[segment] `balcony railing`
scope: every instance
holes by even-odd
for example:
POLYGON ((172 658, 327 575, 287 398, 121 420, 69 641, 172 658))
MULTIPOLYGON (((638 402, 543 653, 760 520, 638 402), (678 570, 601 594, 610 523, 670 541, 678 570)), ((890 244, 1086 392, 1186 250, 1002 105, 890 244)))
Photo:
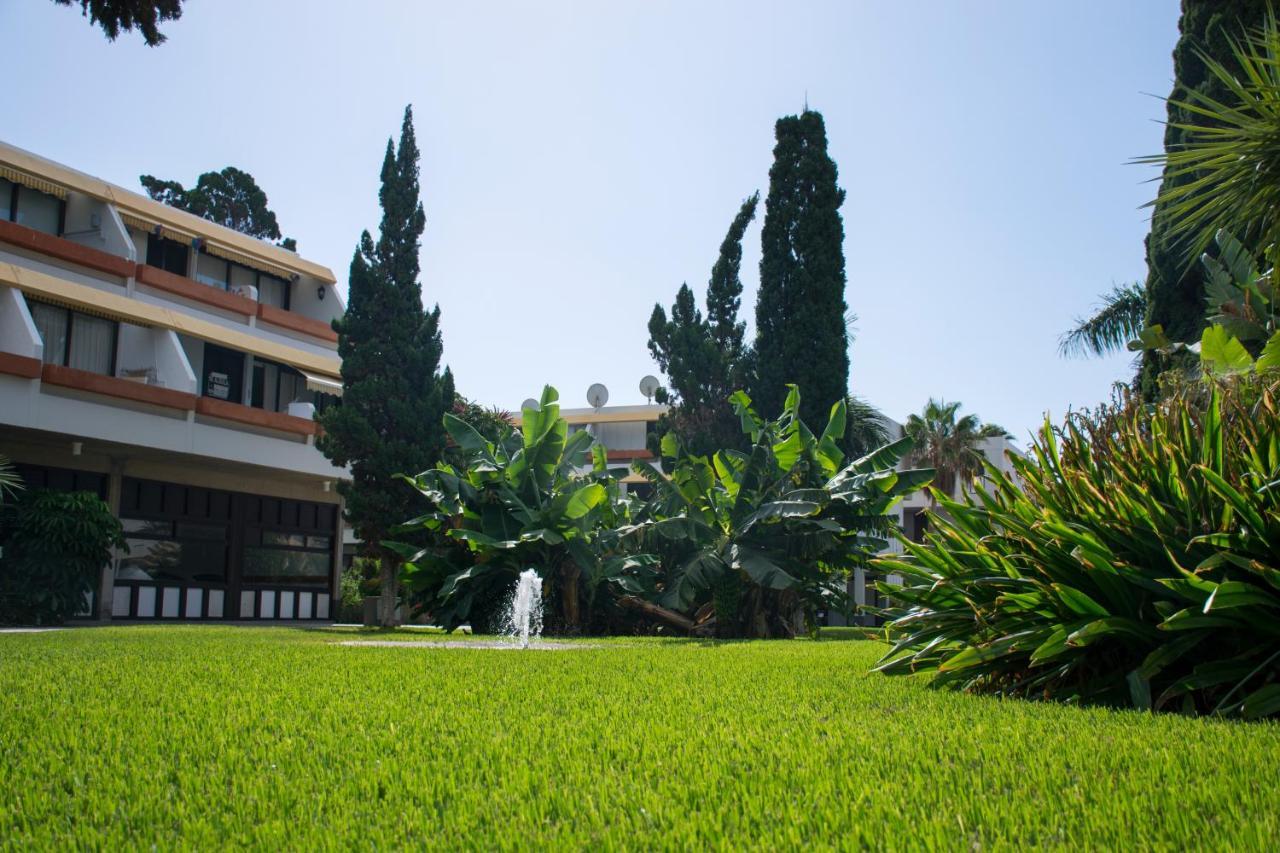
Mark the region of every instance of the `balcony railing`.
POLYGON ((136 268, 136 280, 141 284, 178 296, 248 317, 256 315, 258 304, 252 300, 149 265, 139 263, 136 268))
POLYGON ((134 264, 127 259, 67 239, 42 232, 14 222, 0 220, 0 241, 53 258, 82 266, 122 278, 128 278, 134 274, 134 264))

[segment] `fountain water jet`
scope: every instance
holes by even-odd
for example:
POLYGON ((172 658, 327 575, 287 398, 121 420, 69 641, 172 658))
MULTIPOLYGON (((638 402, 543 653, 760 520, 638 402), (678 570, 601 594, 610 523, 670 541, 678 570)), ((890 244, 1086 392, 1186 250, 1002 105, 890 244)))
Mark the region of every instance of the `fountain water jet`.
POLYGON ((505 620, 505 634, 517 642, 520 648, 529 648, 531 639, 535 642, 539 639, 542 627, 542 582, 537 572, 531 568, 521 573, 512 597, 505 620))

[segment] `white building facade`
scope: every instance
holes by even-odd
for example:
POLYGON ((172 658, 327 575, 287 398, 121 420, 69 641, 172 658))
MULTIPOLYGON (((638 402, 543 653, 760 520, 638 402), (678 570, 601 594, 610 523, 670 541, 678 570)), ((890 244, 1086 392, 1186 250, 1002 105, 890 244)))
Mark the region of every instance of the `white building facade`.
POLYGON ((130 548, 106 568, 84 615, 100 619, 329 619, 337 589, 342 537, 341 506, 334 484, 348 473, 330 464, 316 448, 316 408, 331 404, 341 385, 336 336, 329 323, 344 313, 331 271, 282 248, 254 239, 0 142, 0 452, 14 461, 29 486, 94 491, 107 501, 124 526, 130 548))

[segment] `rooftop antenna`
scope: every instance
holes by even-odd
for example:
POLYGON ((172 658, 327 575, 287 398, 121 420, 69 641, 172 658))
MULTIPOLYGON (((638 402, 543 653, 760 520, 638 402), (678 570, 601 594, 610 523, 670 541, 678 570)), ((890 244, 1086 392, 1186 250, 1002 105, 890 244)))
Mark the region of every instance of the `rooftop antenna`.
POLYGON ((522 404, 522 410, 529 410, 538 411, 540 407, 539 401, 532 398, 527 398, 522 404))
POLYGON ((651 375, 645 375, 640 382, 639 390, 646 399, 647 403, 651 403, 653 397, 660 385, 659 380, 655 377, 651 375))
POLYGON ((809 112, 809 107, 807 97, 807 87, 804 93, 804 112, 809 112))

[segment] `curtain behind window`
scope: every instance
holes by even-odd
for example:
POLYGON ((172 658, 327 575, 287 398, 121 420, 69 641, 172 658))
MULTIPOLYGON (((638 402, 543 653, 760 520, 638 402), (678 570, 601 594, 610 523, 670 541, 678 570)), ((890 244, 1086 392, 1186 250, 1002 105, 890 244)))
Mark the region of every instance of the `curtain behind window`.
POLYGON ((74 368, 106 375, 111 375, 116 333, 116 323, 110 320, 78 314, 74 318, 68 366, 74 368))
POLYGON ((37 302, 29 302, 32 317, 43 342, 43 362, 62 366, 65 357, 67 338, 67 323, 68 313, 65 309, 37 302))

